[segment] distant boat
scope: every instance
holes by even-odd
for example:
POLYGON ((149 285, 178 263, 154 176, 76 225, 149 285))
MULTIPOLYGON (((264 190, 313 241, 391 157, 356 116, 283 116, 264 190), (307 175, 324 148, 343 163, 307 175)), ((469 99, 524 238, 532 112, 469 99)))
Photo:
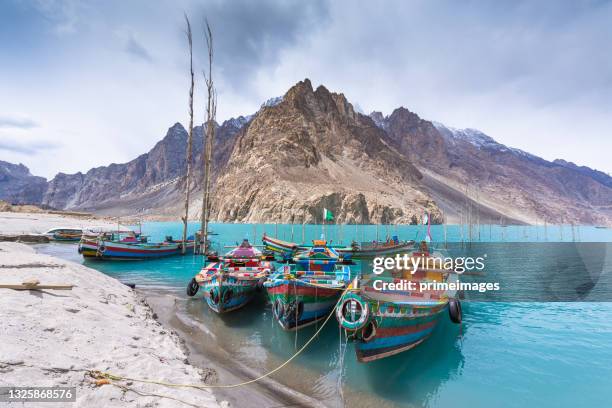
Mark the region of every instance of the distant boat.
POLYGON ((266 250, 271 252, 280 254, 286 257, 288 256, 290 257, 294 255, 299 251, 303 251, 309 248, 306 246, 301 246, 295 243, 285 241, 275 238, 269 236, 264 233, 262 239, 264 246, 266 250))
MULTIPOLYGON (((398 237, 394 237, 385 241, 376 241, 363 243, 359 243, 354 240, 350 247, 329 245, 328 247, 333 248, 344 260, 353 259, 364 259, 373 258, 379 256, 392 255, 409 251, 414 245, 414 241, 399 241, 398 237)), ((281 254, 286 258, 290 258, 301 252, 309 250, 313 245, 300 245, 264 235, 262 239, 266 250, 281 254)))
POLYGON ((361 244, 354 241, 350 247, 342 248, 336 248, 337 252, 346 258, 361 259, 373 258, 381 256, 389 256, 410 251, 414 246, 414 241, 399 241, 397 237, 394 237, 385 241, 377 241, 362 243, 361 244))
MULTIPOLYGON (((91 258, 103 260, 136 260, 157 258, 181 254, 183 243, 180 241, 174 241, 171 237, 167 237, 165 241, 158 243, 151 243, 144 237, 139 234, 132 231, 117 231, 110 233, 103 233, 96 235, 83 235, 77 251, 86 258, 91 258)), ((185 243, 187 250, 193 250, 195 243, 192 238, 185 243)))
POLYGON ((292 264, 282 265, 264 284, 273 309, 274 317, 284 330, 296 330, 315 323, 329 315, 352 278, 350 267, 342 262, 341 256, 332 248, 328 247, 325 240, 315 240, 312 247, 294 257, 292 264))
POLYGON ((602 229, 606 229, 609 227, 605 226, 595 226, 595 228, 602 229))
POLYGON ((76 242, 80 240, 83 232, 82 228, 71 228, 61 227, 59 228, 54 228, 46 232, 44 235, 48 236, 50 240, 58 241, 71 242, 76 242))
MULTIPOLYGON (((347 331, 349 338, 354 340, 356 356, 359 362, 368 362, 388 357, 413 348, 425 341, 431 334, 444 312, 448 310, 452 321, 458 324, 461 320, 461 307, 459 301, 454 299, 455 291, 445 291, 433 290, 421 291, 397 290, 386 290, 380 285, 404 281, 423 282, 457 282, 457 275, 450 270, 430 270, 422 269, 413 274, 409 271, 400 270, 392 272, 390 276, 375 276, 352 284, 351 290, 345 293, 336 308, 336 315, 341 327, 347 331), (379 281, 377 289, 374 285, 374 281, 379 281)), ((433 258, 437 256, 422 250, 418 252, 412 252, 410 256, 417 257, 433 258)))
POLYGON ((208 264, 188 283, 187 292, 188 296, 195 296, 201 286, 204 296, 210 309, 217 313, 226 313, 243 307, 251 300, 257 290, 270 273, 271 267, 270 262, 262 260, 262 252, 250 244, 245 238, 241 244, 216 261, 208 264))

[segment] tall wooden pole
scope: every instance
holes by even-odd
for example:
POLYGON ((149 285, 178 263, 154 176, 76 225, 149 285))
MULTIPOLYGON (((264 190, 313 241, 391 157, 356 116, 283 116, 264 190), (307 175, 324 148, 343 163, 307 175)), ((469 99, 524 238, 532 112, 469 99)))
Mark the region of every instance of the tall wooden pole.
POLYGON ((188 135, 186 154, 186 165, 185 188, 185 210, 184 215, 182 218, 183 224, 182 247, 181 251, 183 255, 186 253, 186 245, 190 196, 191 180, 192 143, 193 137, 193 105, 194 83, 193 58, 192 35, 190 21, 185 13, 185 18, 187 29, 186 33, 188 41, 190 64, 190 76, 191 80, 189 94, 189 114, 190 118, 189 122, 188 135))
POLYGON ((202 203, 201 233, 202 237, 200 244, 200 251, 204 256, 208 250, 208 228, 210 204, 211 175, 212 169, 212 161, 213 145, 215 134, 215 123, 217 100, 212 75, 213 49, 213 38, 211 29, 207 20, 205 20, 206 26, 204 33, 207 45, 208 57, 208 73, 204 72, 207 91, 206 124, 205 147, 203 152, 204 166, 203 198, 202 203))

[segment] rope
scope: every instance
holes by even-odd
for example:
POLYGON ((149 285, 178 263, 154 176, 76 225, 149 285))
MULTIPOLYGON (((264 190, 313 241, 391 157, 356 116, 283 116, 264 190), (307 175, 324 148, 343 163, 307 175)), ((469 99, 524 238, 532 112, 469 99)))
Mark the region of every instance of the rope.
POLYGON ((330 319, 334 313, 335 309, 341 301, 344 295, 352 288, 350 284, 344 291, 330 313, 313 335, 301 348, 282 364, 270 371, 254 379, 240 383, 227 385, 209 385, 172 383, 160 381, 133 378, 112 374, 113 373, 94 370, 89 372, 90 376, 97 379, 101 379, 105 378, 110 380, 119 381, 129 381, 153 384, 171 387, 179 387, 201 389, 221 388, 226 389, 231 388, 235 388, 251 384, 270 376, 283 368, 287 365, 303 352, 318 335, 330 319))

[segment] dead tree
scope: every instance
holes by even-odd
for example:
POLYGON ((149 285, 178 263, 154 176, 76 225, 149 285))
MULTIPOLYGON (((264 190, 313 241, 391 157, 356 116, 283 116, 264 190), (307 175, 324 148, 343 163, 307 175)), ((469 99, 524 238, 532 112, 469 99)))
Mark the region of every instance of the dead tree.
POLYGON ((200 253, 205 255, 208 250, 208 227, 211 198, 211 183, 213 167, 212 166, 213 149, 215 134, 215 124, 217 101, 216 91, 214 87, 212 74, 213 56, 213 38, 211 29, 207 19, 205 21, 205 27, 204 36, 206 41, 208 56, 208 71, 204 70, 204 75, 207 92, 206 119, 206 128, 205 145, 203 153, 204 163, 203 197, 202 204, 201 233, 202 238, 200 244, 200 253))
POLYGON ((189 93, 189 121, 188 136, 186 152, 186 164, 185 187, 185 196, 184 215, 182 218, 183 223, 182 248, 182 254, 185 254, 186 250, 187 231, 188 223, 189 207, 191 183, 192 142, 193 140, 193 106, 194 84, 193 57, 193 51, 192 32, 189 19, 185 13, 186 30, 186 34, 188 42, 190 66, 190 80, 191 78, 189 93))

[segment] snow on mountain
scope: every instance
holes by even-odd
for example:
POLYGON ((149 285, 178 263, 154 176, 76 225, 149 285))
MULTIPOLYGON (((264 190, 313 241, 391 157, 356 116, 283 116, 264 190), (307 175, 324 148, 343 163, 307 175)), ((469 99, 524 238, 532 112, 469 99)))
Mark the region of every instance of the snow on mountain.
POLYGON ((271 107, 275 106, 279 104, 283 101, 283 97, 281 96, 277 96, 279 97, 273 97, 264 102, 261 106, 260 109, 262 109, 266 107, 271 107))

